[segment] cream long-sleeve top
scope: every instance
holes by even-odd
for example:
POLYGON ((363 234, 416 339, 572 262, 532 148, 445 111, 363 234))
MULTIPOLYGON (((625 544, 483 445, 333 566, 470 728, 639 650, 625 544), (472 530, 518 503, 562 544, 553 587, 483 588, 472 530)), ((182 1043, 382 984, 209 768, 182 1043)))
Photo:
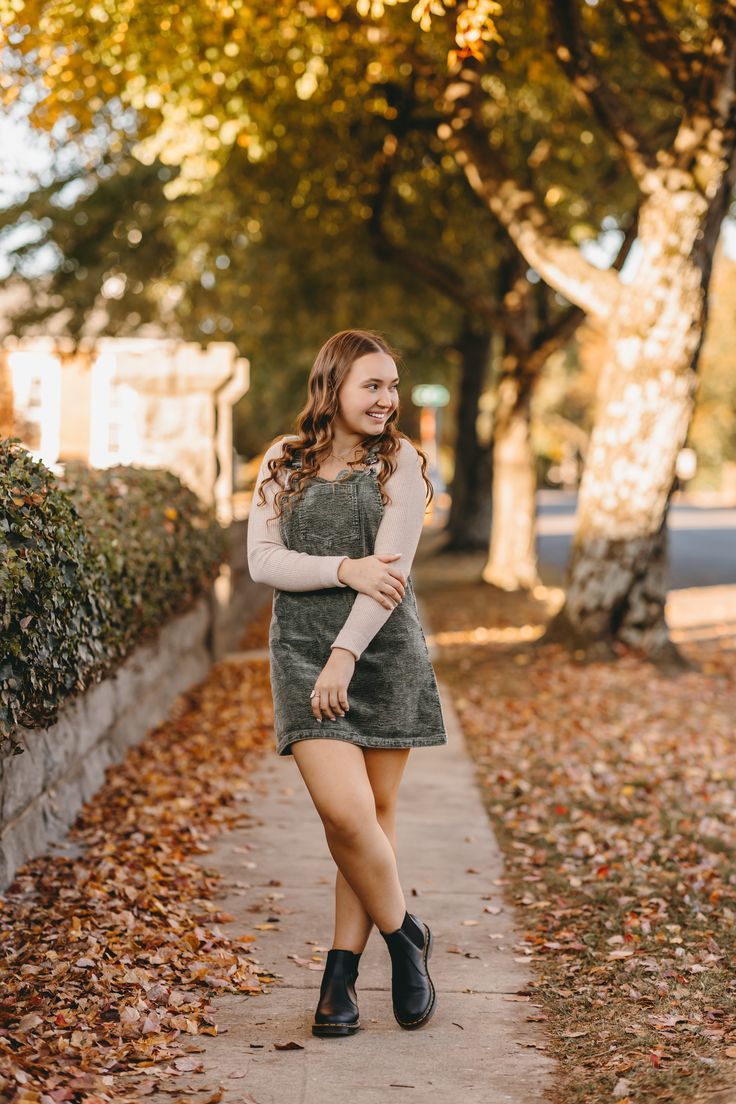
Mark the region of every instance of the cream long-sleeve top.
MULTIPOLYGON (((273 479, 264 488, 265 503, 259 505, 261 483, 268 477, 268 461, 282 453, 283 438, 269 447, 264 455, 255 485, 248 522, 247 551, 249 570, 252 579, 282 590, 300 591, 347 586, 338 577, 339 567, 346 555, 320 556, 285 548, 273 502, 278 489, 273 479)), ((400 553, 400 558, 388 563, 398 568, 408 579, 424 521, 425 508, 425 487, 418 453, 409 440, 402 437, 395 470, 388 478, 384 487, 391 500, 386 506, 375 537, 374 554, 400 553)), ((344 625, 330 646, 350 650, 357 660, 392 612, 369 595, 358 593, 344 625)))

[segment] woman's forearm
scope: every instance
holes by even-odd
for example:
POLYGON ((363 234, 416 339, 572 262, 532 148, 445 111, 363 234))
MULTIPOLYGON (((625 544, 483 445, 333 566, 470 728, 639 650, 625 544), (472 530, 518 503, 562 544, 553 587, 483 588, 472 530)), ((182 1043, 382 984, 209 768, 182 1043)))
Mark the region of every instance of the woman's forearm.
MULTIPOLYGON (((418 454, 410 443, 402 441, 402 449, 396 470, 385 485, 392 501, 385 506, 383 516, 377 531, 373 551, 376 555, 389 552, 400 552, 402 556, 391 564, 403 573, 408 582, 413 561, 423 527, 425 512, 425 485, 422 477, 418 454)), ((393 611, 380 604, 375 598, 363 593, 358 593, 342 628, 332 644, 331 648, 342 647, 351 652, 358 660, 373 638, 386 622, 393 611)))
POLYGON ((281 590, 297 592, 334 587, 343 587, 347 585, 338 577, 338 570, 345 556, 329 556, 313 555, 288 549, 282 545, 253 537, 248 543, 248 564, 250 576, 254 581, 264 583, 281 590))

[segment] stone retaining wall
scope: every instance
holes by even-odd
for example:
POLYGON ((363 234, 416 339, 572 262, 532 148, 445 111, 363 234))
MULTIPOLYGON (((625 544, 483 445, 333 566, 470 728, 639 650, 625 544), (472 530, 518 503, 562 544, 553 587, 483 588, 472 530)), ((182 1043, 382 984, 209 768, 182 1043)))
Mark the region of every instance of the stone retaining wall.
POLYGON ((50 842, 61 839, 83 805, 103 783, 106 767, 122 759, 126 751, 166 717, 175 697, 205 678, 213 662, 235 648, 246 624, 271 593, 270 589, 253 583, 248 576, 245 554, 245 523, 237 523, 229 534, 233 553, 211 593, 200 598, 191 609, 165 624, 155 641, 137 648, 114 674, 70 701, 60 714, 57 723, 47 729, 19 730, 23 753, 0 756, 0 890, 9 884, 20 864, 43 852, 50 842))

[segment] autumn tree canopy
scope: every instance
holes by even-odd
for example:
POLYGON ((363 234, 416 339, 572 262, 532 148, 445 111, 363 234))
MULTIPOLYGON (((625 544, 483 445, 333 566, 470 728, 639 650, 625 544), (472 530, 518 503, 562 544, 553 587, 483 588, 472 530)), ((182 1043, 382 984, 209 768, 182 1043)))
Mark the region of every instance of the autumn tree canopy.
POLYGON ((319 179, 306 168, 310 158, 309 115, 314 111, 349 138, 356 130, 385 139, 401 113, 401 78, 411 82, 413 125, 445 147, 433 171, 460 165, 480 204, 496 218, 528 265, 570 306, 596 319, 609 333, 609 355, 601 376, 598 423, 581 492, 579 521, 568 601, 558 626, 583 641, 618 639, 654 649, 667 647, 661 574, 647 567, 662 560, 663 529, 677 454, 687 432, 704 327, 713 250, 730 199, 734 168, 734 9, 727 0, 663 6, 655 0, 620 0, 614 5, 586 5, 573 0, 530 0, 499 10, 481 1, 461 5, 212 3, 198 6, 95 5, 81 33, 74 4, 18 2, 8 26, 10 84, 33 99, 32 118, 67 144, 73 139, 90 162, 128 150, 142 164, 162 163, 178 170, 163 187, 167 200, 203 191, 241 149, 246 167, 288 154, 304 167, 296 195, 304 214, 317 209, 328 233, 338 206, 370 220, 373 190, 343 157, 324 164, 319 179), (625 228, 636 214, 640 265, 628 282, 595 264, 584 247, 606 224, 625 228), (299 100, 301 111, 291 115, 286 104, 299 100))

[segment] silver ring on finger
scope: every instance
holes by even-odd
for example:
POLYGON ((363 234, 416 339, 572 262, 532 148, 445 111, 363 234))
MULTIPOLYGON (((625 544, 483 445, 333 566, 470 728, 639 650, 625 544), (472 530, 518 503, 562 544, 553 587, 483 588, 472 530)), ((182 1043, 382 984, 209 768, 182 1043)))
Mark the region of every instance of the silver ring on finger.
POLYGON ((315 689, 313 689, 309 696, 311 700, 316 695, 319 693, 316 689, 315 689))

